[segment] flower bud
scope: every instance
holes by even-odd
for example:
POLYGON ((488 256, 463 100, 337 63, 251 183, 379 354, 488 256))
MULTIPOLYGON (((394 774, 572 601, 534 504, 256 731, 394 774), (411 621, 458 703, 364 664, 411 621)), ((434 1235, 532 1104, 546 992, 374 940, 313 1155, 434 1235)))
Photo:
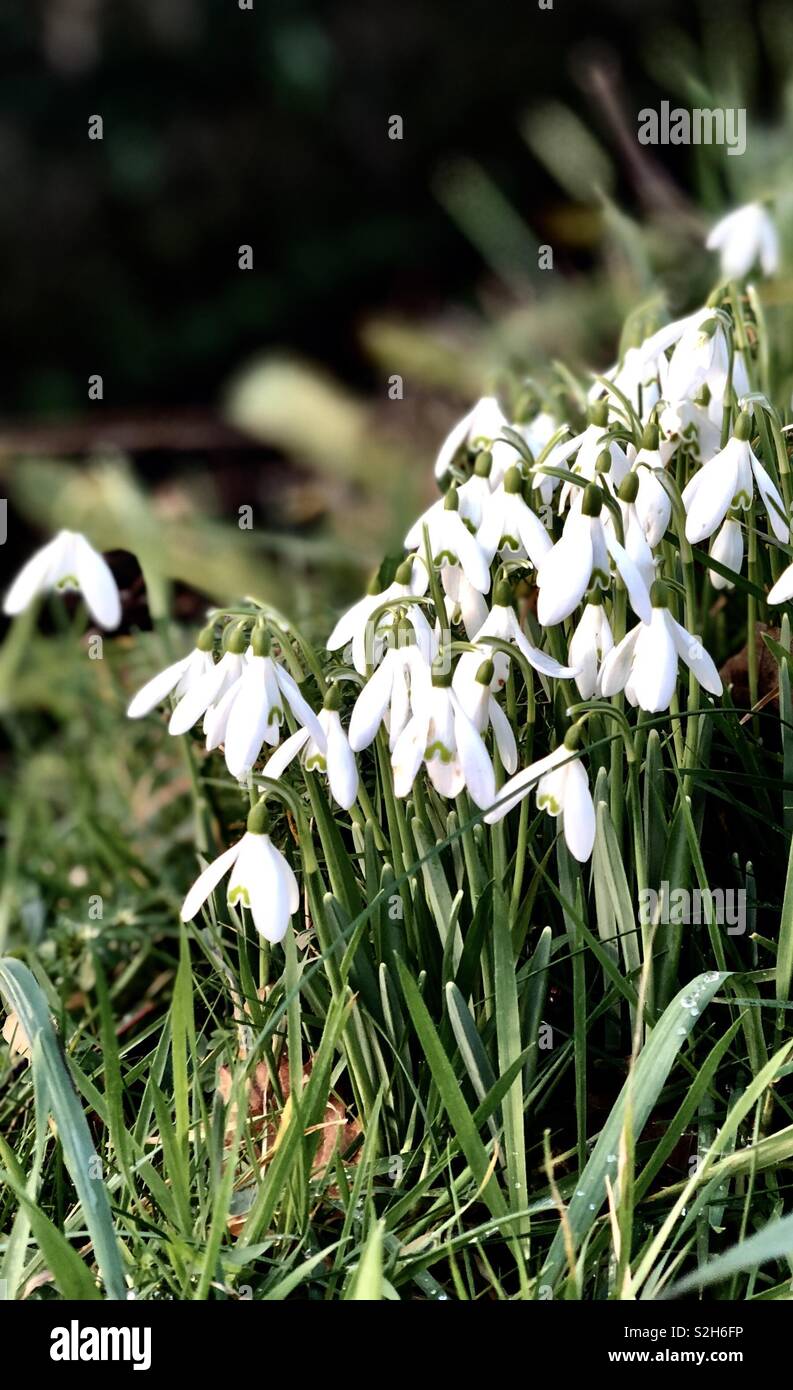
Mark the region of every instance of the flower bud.
POLYGON ((479 477, 489 478, 492 467, 492 452, 486 449, 481 451, 477 456, 474 467, 474 474, 479 477))
POLYGON ((514 495, 521 494, 522 490, 523 479, 521 471, 518 466, 514 465, 507 470, 504 480, 504 488, 506 493, 514 495))
POLYGON ((646 425, 642 437, 641 445, 642 449, 653 452, 658 450, 659 442, 659 433, 657 425, 652 422, 646 425))
POLYGON ((605 400, 599 400, 590 407, 589 414, 589 423, 594 426, 605 427, 608 422, 608 402, 605 400))
POLYGON ((265 657, 270 655, 271 645, 269 635, 265 626, 261 620, 257 620, 251 635, 251 647, 254 655, 258 657, 265 657))
POLYGON ((594 518, 600 515, 603 504, 603 498, 600 490, 595 483, 590 483, 585 488, 582 503, 582 512, 585 516, 594 518))
POLYGON ((512 588, 508 581, 504 580, 500 580, 495 585, 493 591, 493 604, 497 606, 508 607, 512 606, 512 588))
POLYGON ((668 590, 666 585, 660 580, 655 580, 652 585, 650 591, 650 598, 653 608, 668 608, 668 590))
POLYGON ((197 639, 196 644, 197 649, 204 652, 211 652, 214 645, 214 623, 211 622, 201 630, 197 639))
POLYGON ((494 661, 488 657, 480 666, 476 674, 476 681, 483 686, 491 686, 495 672, 494 661))
POLYGON ((395 573, 395 582, 401 585, 408 586, 412 582, 413 562, 412 555, 401 562, 395 573))
POLYGON ((627 474, 620 486, 617 493, 619 500, 628 504, 635 502, 639 488, 639 480, 636 472, 631 471, 627 474))
POLYGON ((329 687, 325 695, 323 702, 323 709, 331 711, 338 711, 341 705, 341 690, 338 682, 334 682, 329 687))
POLYGON ((601 474, 606 474, 610 471, 612 463, 610 449, 604 449, 598 455, 596 461, 596 473, 601 474))
POLYGON ((743 409, 738 416, 734 431, 735 437, 742 441, 747 441, 751 438, 752 430, 752 418, 750 413, 743 409))
POLYGON ((245 651, 248 644, 247 625, 243 620, 229 625, 224 634, 224 640, 226 643, 226 650, 233 654, 240 655, 245 651), (226 641, 226 633, 228 633, 228 637, 226 641))
POLYGON ((444 510, 459 510, 459 503, 457 486, 453 484, 449 489, 444 499, 444 510))
POLYGON ((534 392, 528 389, 518 397, 513 410, 513 417, 516 423, 520 424, 529 422, 537 412, 538 402, 534 392))
POLYGON ((263 798, 253 806, 249 812, 247 819, 247 832, 254 834, 265 834, 269 833, 270 818, 263 798))

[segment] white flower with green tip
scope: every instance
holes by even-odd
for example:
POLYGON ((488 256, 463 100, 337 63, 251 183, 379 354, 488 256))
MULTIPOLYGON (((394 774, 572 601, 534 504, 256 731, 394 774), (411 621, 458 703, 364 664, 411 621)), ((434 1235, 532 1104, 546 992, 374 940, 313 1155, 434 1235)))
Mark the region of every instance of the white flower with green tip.
POLYGON ((444 797, 454 798, 466 788, 477 806, 484 807, 492 803, 495 792, 495 775, 491 759, 480 733, 463 709, 452 689, 450 672, 435 672, 428 692, 417 703, 416 709, 396 741, 391 754, 395 794, 399 797, 408 796, 423 761, 434 788, 444 797))
POLYGON ((116 629, 121 619, 121 605, 117 585, 110 569, 102 555, 93 548, 82 534, 62 529, 51 541, 34 553, 19 572, 5 595, 3 610, 8 616, 15 616, 28 607, 34 599, 50 591, 80 591, 95 622, 106 630, 116 629))
POLYGON ((260 802, 249 813, 246 832, 238 842, 225 851, 202 871, 185 898, 181 911, 181 921, 191 921, 226 874, 231 871, 227 892, 228 906, 244 906, 250 911, 257 931, 268 941, 276 944, 285 936, 292 916, 300 907, 300 891, 294 872, 284 857, 273 844, 267 831, 267 815, 260 802))
POLYGON ((226 764, 230 773, 240 781, 247 776, 259 757, 263 744, 276 747, 280 741, 286 703, 299 724, 308 729, 320 747, 324 747, 324 734, 316 715, 302 695, 295 681, 282 664, 270 656, 270 640, 262 629, 255 627, 241 675, 212 710, 207 722, 207 747, 209 751, 223 742, 226 764))
POLYGON ((668 610, 665 586, 657 582, 652 589, 652 611, 650 621, 638 624, 610 652, 603 663, 598 682, 600 695, 610 697, 624 690, 628 702, 651 714, 668 709, 677 684, 679 658, 692 671, 701 686, 715 696, 722 692, 722 683, 715 664, 698 637, 693 635, 672 617, 668 610))
POLYGON ((494 396, 488 396, 480 399, 474 407, 449 432, 438 453, 435 466, 435 477, 440 480, 445 477, 458 455, 465 449, 478 450, 490 448, 508 421, 494 396))
POLYGON ((322 748, 306 728, 301 728, 284 740, 264 765, 263 776, 277 780, 298 754, 306 771, 325 773, 334 798, 342 809, 347 810, 354 804, 358 789, 358 771, 356 761, 341 723, 339 712, 340 690, 336 684, 329 689, 318 718, 326 742, 322 748))
POLYGON ((618 540, 612 527, 605 528, 601 514, 603 503, 602 493, 596 484, 587 484, 580 510, 570 511, 562 535, 538 567, 537 580, 539 591, 537 615, 542 626, 552 626, 562 621, 575 610, 587 590, 595 583, 607 589, 611 582, 609 557, 613 560, 617 571, 625 584, 631 605, 638 615, 648 621, 650 614, 650 602, 647 584, 638 567, 618 540))
POLYGON ((537 806, 553 817, 562 817, 564 838, 570 853, 580 862, 586 862, 591 855, 595 836, 595 812, 586 772, 575 754, 578 743, 578 728, 574 725, 560 746, 548 755, 538 760, 512 778, 499 790, 496 805, 485 817, 485 822, 491 825, 497 823, 535 789, 537 806))
POLYGON ((595 695, 597 689, 598 673, 602 663, 613 647, 613 635, 603 605, 602 592, 598 589, 593 589, 588 596, 583 612, 570 641, 568 652, 569 665, 576 670, 575 681, 582 699, 589 700, 595 695))
POLYGON ((692 544, 707 538, 722 524, 728 512, 751 507, 756 486, 768 515, 772 530, 778 541, 789 542, 790 534, 783 501, 773 481, 753 452, 749 442, 751 435, 751 415, 743 410, 736 421, 735 432, 724 448, 695 473, 682 495, 687 514, 686 537, 692 544))
POLYGON ((497 553, 513 558, 517 555, 527 557, 535 568, 551 548, 552 540, 542 522, 526 503, 523 494, 524 481, 520 468, 514 465, 506 473, 503 481, 490 496, 485 505, 480 526, 477 532, 477 538, 489 565, 497 553))

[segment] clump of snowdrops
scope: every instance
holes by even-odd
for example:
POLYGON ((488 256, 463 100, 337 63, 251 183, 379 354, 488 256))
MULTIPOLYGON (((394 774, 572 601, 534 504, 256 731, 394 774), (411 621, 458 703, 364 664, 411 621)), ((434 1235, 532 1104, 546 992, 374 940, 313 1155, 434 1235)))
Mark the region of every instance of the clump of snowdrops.
MULTIPOLYGON (((705 922, 700 974, 681 976, 686 927, 668 913, 670 888, 703 882, 700 797, 716 716, 746 738, 718 667, 735 649, 728 636, 745 631, 750 704, 760 713, 756 623, 793 597, 790 537, 791 487, 785 419, 770 396, 769 353, 759 297, 749 278, 756 259, 773 272, 776 252, 769 216, 757 207, 726 221, 715 237, 727 273, 704 307, 626 338, 614 369, 578 384, 570 418, 558 418, 535 383, 480 400, 443 441, 434 467, 440 495, 317 649, 287 616, 251 599, 212 611, 189 653, 153 676, 128 704, 131 719, 154 715, 169 703, 168 731, 189 739, 197 789, 223 786, 228 819, 246 828, 228 836, 216 819, 217 855, 202 847, 198 876, 186 889, 180 917, 214 932, 258 932, 264 986, 283 1016, 313 971, 321 971, 338 1014, 333 1038, 344 1056, 354 1110, 385 1152, 409 1152, 416 1123, 414 1034, 451 1123, 463 1170, 504 1236, 529 1239, 531 1213, 526 1116, 544 1083, 550 1095, 572 1056, 575 1124, 560 1181, 548 1143, 538 1161, 546 1187, 536 1210, 565 1218, 544 1250, 537 1288, 555 1287, 607 1203, 617 1227, 609 1286, 625 1296, 670 1278, 654 1261, 693 1192, 687 1187, 632 1270, 627 1212, 634 1140, 699 1015, 731 974, 724 934, 711 915, 705 922), (587 997, 598 979, 607 1051, 633 1053, 625 1091, 590 1154, 587 1121, 587 997), (538 1041, 551 959, 571 960, 572 1006, 565 1044, 543 1059, 538 1041), (553 906, 564 927, 560 938, 545 921, 553 906)), ((119 621, 112 575, 84 538, 64 532, 28 563, 6 598, 11 613, 48 587, 79 587, 100 625, 119 621)), ((258 1202, 248 1236, 254 1240, 269 1207, 258 1202)), ((770 640, 784 668, 785 644, 770 640)))

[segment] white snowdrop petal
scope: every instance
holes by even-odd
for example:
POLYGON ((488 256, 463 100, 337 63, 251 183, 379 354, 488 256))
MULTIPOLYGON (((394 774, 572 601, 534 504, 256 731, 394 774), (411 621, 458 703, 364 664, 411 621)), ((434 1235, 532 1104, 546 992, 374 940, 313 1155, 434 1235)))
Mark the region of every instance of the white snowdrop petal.
POLYGON ((3 610, 8 616, 14 616, 23 611, 37 595, 46 591, 54 581, 54 573, 58 566, 58 561, 68 541, 62 539, 69 534, 62 532, 47 544, 32 555, 16 576, 5 596, 3 610))
POLYGON ((292 915, 299 907, 300 898, 298 885, 294 873, 284 857, 272 843, 268 835, 257 835, 250 838, 256 842, 251 848, 246 887, 248 892, 249 904, 255 927, 264 938, 274 944, 282 940, 288 929, 292 915))
POLYGON ((518 758, 517 745, 514 732, 506 714, 495 698, 491 695, 488 705, 488 713, 500 759, 505 771, 510 775, 514 773, 517 767, 518 758))
POLYGON ((425 754, 427 739, 427 715, 416 714, 407 722, 395 742, 391 757, 391 763, 394 776, 394 789, 396 797, 403 798, 409 795, 425 754))
POLYGON ((483 808, 492 805, 495 795, 495 775, 492 763, 482 738, 457 701, 453 699, 454 723, 454 734, 460 762, 467 787, 472 799, 478 807, 483 808))
POLYGON ((354 752, 360 752, 372 742, 382 722, 385 711, 390 701, 395 671, 395 654, 391 649, 386 655, 382 663, 373 674, 361 691, 352 710, 349 728, 349 743, 354 752))
POLYGON ((780 604, 793 598, 793 563, 785 569, 768 594, 768 602, 772 604, 780 604))
POLYGON ((188 656, 170 665, 152 678, 138 691, 131 701, 127 709, 127 716, 134 719, 140 718, 148 714, 168 696, 175 687, 184 671, 190 658, 188 656))
POLYGON ((541 561, 537 571, 537 582, 539 589, 537 616, 542 626, 551 626, 562 621, 572 613, 582 598, 589 584, 592 573, 593 553, 590 527, 577 527, 572 531, 566 530, 562 537, 541 561))
POLYGON ((532 791, 542 777, 559 762, 569 755, 563 745, 551 753, 533 763, 510 779, 499 789, 494 807, 484 818, 486 824, 497 824, 527 795, 532 791))
POLYGON ((283 741, 279 745, 267 760, 262 769, 262 775, 273 780, 277 780, 310 739, 309 732, 304 728, 300 728, 293 734, 283 741))
POLYGON ((239 780, 248 773, 255 763, 267 734, 270 741, 277 743, 279 738, 273 738, 273 730, 277 728, 272 719, 272 710, 267 689, 268 663, 271 658, 254 656, 248 664, 242 676, 229 712, 225 735, 225 754, 226 764, 231 774, 239 780))
POLYGON ((611 531, 605 533, 606 546, 626 587, 629 600, 634 611, 644 622, 649 622, 651 615, 651 605, 648 587, 638 567, 611 531))
POLYGON ((723 691, 722 682, 714 662, 698 638, 691 634, 668 613, 667 624, 678 655, 695 675, 700 685, 711 694, 718 695, 723 691))
POLYGON ((116 582, 104 557, 95 550, 81 534, 75 533, 73 538, 74 556, 78 583, 90 612, 98 624, 108 630, 116 629, 121 619, 121 602, 116 582))
POLYGON ((647 712, 653 713, 668 709, 677 681, 678 656, 672 634, 666 620, 668 615, 665 609, 655 608, 650 623, 644 627, 635 652, 631 680, 640 707, 647 712))
POLYGON ((568 764, 563 770, 565 774, 563 801, 563 826, 565 842, 572 855, 580 862, 585 862, 590 858, 594 843, 596 825, 594 805, 589 786, 587 775, 579 760, 568 764))
POLYGON ((341 724, 338 712, 329 710, 326 722, 327 756, 327 774, 331 791, 336 801, 342 809, 349 810, 356 798, 358 789, 358 771, 355 758, 341 724))
POLYGON ((310 732, 312 737, 320 748, 325 748, 325 735, 317 716, 304 698, 292 676, 280 663, 274 662, 273 667, 275 678, 280 689, 284 695, 296 719, 310 732))
POLYGON ((641 623, 628 632, 624 638, 610 650, 603 662, 598 679, 599 693, 604 697, 609 698, 625 689, 630 674, 637 642, 642 630, 641 623))
POLYGON ((245 838, 242 839, 225 851, 202 871, 187 894, 181 909, 181 920, 190 921, 236 861, 245 838))
POLYGON ((786 513, 783 499, 764 466, 759 461, 750 450, 750 460, 755 480, 768 514, 771 527, 776 539, 786 544, 790 539, 790 528, 786 519, 786 513))
POLYGON ((224 681, 225 672, 219 663, 210 667, 184 694, 172 712, 168 727, 169 734, 176 735, 186 733, 205 713, 210 706, 215 703, 224 681))
POLYGON ((686 538, 693 544, 709 537, 723 521, 735 494, 738 475, 738 461, 735 451, 729 451, 729 445, 706 464, 701 471, 696 489, 689 496, 690 501, 687 505, 686 538))

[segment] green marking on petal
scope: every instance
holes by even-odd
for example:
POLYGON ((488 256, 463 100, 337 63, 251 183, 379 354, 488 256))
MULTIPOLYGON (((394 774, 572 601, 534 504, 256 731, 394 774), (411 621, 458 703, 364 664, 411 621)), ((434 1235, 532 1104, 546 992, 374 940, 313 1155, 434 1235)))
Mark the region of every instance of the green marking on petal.
POLYGON ((249 893, 247 887, 243 885, 238 885, 229 891, 227 898, 228 903, 233 906, 240 900, 245 907, 250 908, 250 902, 249 893))
POLYGON ((432 744, 428 745, 425 751, 425 760, 429 761, 433 758, 436 757, 445 764, 447 764, 452 761, 453 753, 444 745, 439 740, 435 740, 432 744))

